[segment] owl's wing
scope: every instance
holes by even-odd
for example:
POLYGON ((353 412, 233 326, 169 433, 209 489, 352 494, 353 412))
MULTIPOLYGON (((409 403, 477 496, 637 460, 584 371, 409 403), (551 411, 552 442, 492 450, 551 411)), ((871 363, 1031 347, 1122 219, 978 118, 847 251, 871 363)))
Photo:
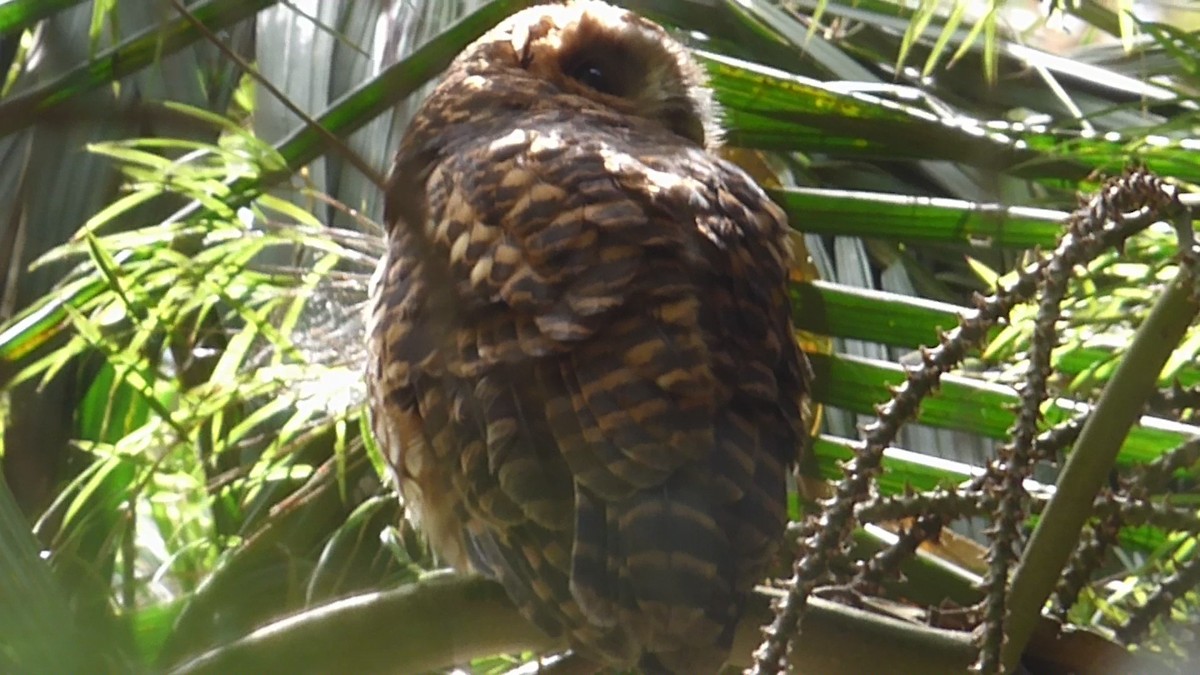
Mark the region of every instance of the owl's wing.
POLYGON ((387 392, 406 401, 423 426, 418 444, 462 502, 470 549, 507 584, 525 582, 521 593, 564 604, 567 625, 580 608, 591 624, 634 634, 650 651, 680 651, 688 645, 727 643, 739 597, 761 572, 784 523, 785 467, 798 448, 803 366, 791 340, 784 291, 786 260, 782 215, 742 173, 699 152, 681 153, 678 145, 634 157, 594 134, 572 138, 526 128, 447 156, 423 179, 425 199, 418 209, 393 190, 393 261, 384 273, 385 315, 376 321, 387 392), (546 546, 546 538, 574 531, 569 555, 546 546))

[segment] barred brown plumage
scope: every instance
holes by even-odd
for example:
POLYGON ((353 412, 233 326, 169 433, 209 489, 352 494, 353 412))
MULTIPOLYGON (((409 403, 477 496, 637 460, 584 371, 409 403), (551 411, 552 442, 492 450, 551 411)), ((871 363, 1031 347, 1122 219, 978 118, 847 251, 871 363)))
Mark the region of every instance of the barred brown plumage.
POLYGON ((497 578, 525 615, 551 634, 566 633, 574 648, 604 664, 675 673, 715 672, 725 659, 746 595, 765 573, 786 524, 786 477, 805 436, 801 413, 809 369, 793 338, 786 286, 789 255, 785 216, 746 174, 714 155, 718 136, 704 75, 683 48, 654 23, 600 2, 585 1, 525 9, 463 51, 410 125, 395 161, 387 197, 388 250, 373 281, 368 376, 373 429, 395 470, 406 505, 446 562, 497 578))

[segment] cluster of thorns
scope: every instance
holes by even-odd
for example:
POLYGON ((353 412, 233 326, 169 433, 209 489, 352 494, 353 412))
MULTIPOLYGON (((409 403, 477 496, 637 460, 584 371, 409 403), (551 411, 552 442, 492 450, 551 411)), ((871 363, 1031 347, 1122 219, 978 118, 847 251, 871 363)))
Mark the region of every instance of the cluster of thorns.
MULTIPOLYGON (((1058 325, 1071 274, 1113 246, 1121 250, 1126 239, 1157 221, 1171 222, 1179 236, 1179 276, 1175 282, 1194 316, 1200 282, 1200 256, 1195 252, 1190 214, 1175 188, 1147 171, 1136 170, 1109 181, 1073 213, 1055 250, 1022 269, 1015 282, 987 297, 976 296, 974 310, 961 317, 958 327, 943 335, 938 346, 921 351, 921 365, 906 369, 906 380, 878 410, 877 419, 866 426, 833 496, 813 515, 790 530, 798 551, 793 573, 748 674, 761 675, 786 672, 790 637, 797 634, 810 597, 821 588, 835 586, 864 594, 877 593, 881 583, 901 577, 900 566, 914 556, 920 544, 937 539, 944 527, 958 520, 983 516, 990 520, 987 569, 979 605, 963 609, 977 649, 976 672, 1004 672, 1014 665, 1009 649, 1020 650, 1024 636, 1012 636, 1013 612, 1021 611, 1019 568, 1033 552, 1025 537, 1030 515, 1041 514, 1053 499, 1029 494, 1026 484, 1036 465, 1058 462, 1092 422, 1096 407, 1059 425, 1040 431, 1041 406, 1048 399, 1052 352, 1058 341, 1058 325), (883 497, 876 488, 884 453, 904 424, 914 419, 923 400, 937 391, 941 377, 956 367, 1018 303, 1036 302, 1037 310, 1016 419, 1007 440, 985 470, 962 487, 883 497), (856 526, 884 522, 907 522, 896 542, 866 560, 851 561, 849 543, 856 526)), ((1063 620, 1113 552, 1123 528, 1148 524, 1173 533, 1200 534, 1200 523, 1193 510, 1172 506, 1161 497, 1169 492, 1174 475, 1200 461, 1199 437, 1164 453, 1155 460, 1118 475, 1111 467, 1107 479, 1088 494, 1094 504, 1060 573, 1050 577, 1054 592, 1033 598, 1034 618, 1048 602, 1054 616, 1063 620)), ((1182 595, 1200 583, 1200 555, 1163 570, 1152 592, 1116 632, 1117 643, 1136 644, 1182 595)), ((1200 393, 1176 387, 1150 395, 1157 404, 1179 410, 1198 406, 1200 393)))

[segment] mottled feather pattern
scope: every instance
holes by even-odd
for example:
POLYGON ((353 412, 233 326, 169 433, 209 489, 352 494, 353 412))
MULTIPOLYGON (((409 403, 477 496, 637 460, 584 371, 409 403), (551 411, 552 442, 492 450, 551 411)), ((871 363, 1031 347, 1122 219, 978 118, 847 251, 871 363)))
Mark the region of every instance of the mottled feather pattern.
MULTIPOLYGON (((404 500, 439 554, 460 569, 475 569, 499 580, 526 616, 552 635, 566 632, 574 647, 606 664, 675 673, 715 672, 725 658, 747 594, 765 572, 786 523, 786 481, 804 437, 801 416, 808 367, 793 340, 785 285, 789 253, 784 215, 743 172, 682 133, 711 125, 688 119, 674 127, 579 93, 548 70, 546 49, 568 49, 583 31, 665 41, 670 68, 695 67, 654 24, 596 2, 525 11, 463 53, 410 127, 398 155, 388 196, 389 247, 373 285, 369 377, 372 423, 398 477, 404 500)), ((683 90, 692 93, 696 74, 687 70, 683 90)))

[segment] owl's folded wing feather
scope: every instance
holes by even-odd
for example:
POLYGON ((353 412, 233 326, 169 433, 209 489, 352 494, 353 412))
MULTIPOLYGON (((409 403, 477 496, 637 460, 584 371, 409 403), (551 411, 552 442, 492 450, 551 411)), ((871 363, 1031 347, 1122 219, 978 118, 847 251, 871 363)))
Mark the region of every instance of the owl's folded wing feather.
MULTIPOLYGON (((694 224, 669 222, 672 213, 654 207, 656 189, 697 192, 702 186, 655 185, 641 174, 639 192, 620 182, 650 169, 599 141, 574 142, 556 133, 524 130, 455 154, 436 166, 427 180, 429 210, 423 226, 435 264, 442 263, 455 292, 446 294, 452 339, 438 358, 447 375, 469 378, 526 365, 537 358, 559 365, 561 382, 542 381, 544 406, 573 413, 575 421, 554 427, 557 444, 577 480, 610 500, 623 497, 635 490, 660 484, 681 464, 706 457, 712 445, 713 414, 720 395, 701 326, 701 282, 696 271, 707 263, 694 224)), ((410 340, 432 346, 434 338, 410 340)))
POLYGON ((387 389, 406 393, 424 424, 420 443, 429 459, 458 467, 444 474, 479 529, 472 547, 506 584, 523 584, 513 595, 536 602, 563 595, 561 584, 535 578, 538 565, 552 565, 554 579, 569 579, 569 595, 558 602, 577 603, 590 624, 633 639, 680 673, 726 649, 742 593, 761 571, 783 524, 785 466, 798 447, 802 374, 788 324, 783 289, 786 266, 782 216, 744 175, 700 152, 681 156, 677 143, 659 155, 631 156, 597 133, 585 139, 566 138, 553 126, 538 132, 536 125, 448 153, 423 181, 426 200, 419 218, 402 205, 391 208, 396 225, 384 308, 376 320, 380 360, 393 377, 387 389), (573 540, 570 557, 552 556, 536 542, 554 532, 573 540))

